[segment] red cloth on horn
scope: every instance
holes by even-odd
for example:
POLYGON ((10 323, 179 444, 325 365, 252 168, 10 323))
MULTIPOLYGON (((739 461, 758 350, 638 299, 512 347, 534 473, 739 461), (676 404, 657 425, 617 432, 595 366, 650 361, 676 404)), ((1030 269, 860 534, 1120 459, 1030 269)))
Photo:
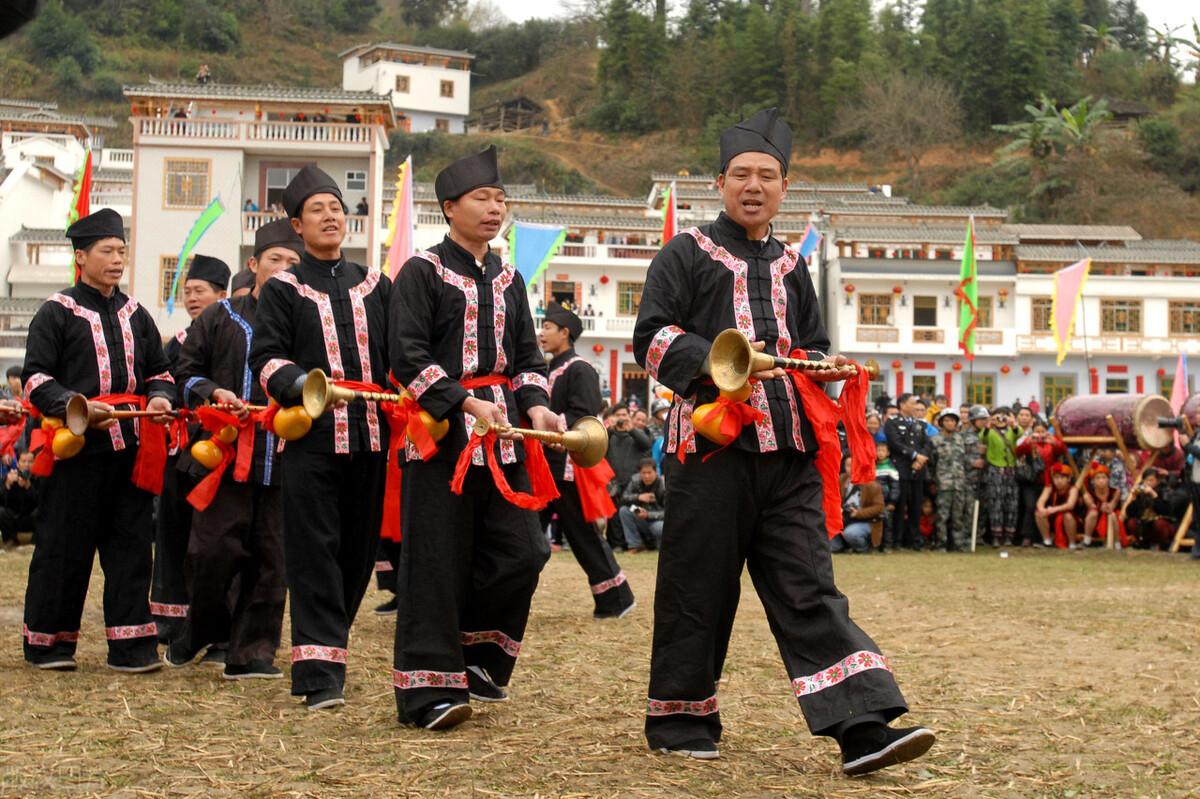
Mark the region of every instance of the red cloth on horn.
POLYGON ((616 475, 607 461, 603 459, 594 466, 586 468, 575 465, 574 470, 575 481, 578 492, 585 521, 592 523, 602 519, 610 519, 617 511, 608 490, 608 485, 616 475))
MULTIPOLYGON (((822 501, 829 537, 833 538, 844 529, 841 500, 840 482, 841 449, 836 426, 840 420, 845 426, 852 459, 851 482, 855 484, 869 482, 875 478, 874 444, 865 427, 865 405, 870 379, 861 367, 856 377, 845 381, 839 400, 835 402, 822 389, 820 384, 812 380, 801 370, 790 370, 789 374, 800 396, 805 414, 813 426, 818 445, 816 465, 822 481, 822 501)), ((806 358, 805 352, 799 351, 791 357, 806 358)))
MULTIPOLYGON (((694 419, 694 428, 708 421, 713 415, 723 414, 718 431, 724 436, 729 438, 728 442, 703 457, 701 462, 707 462, 707 460, 731 446, 740 434, 741 430, 747 425, 762 421, 765 417, 764 413, 752 407, 744 401, 736 401, 723 395, 719 395, 712 407, 694 419)), ((687 446, 696 436, 695 430, 687 435, 677 451, 677 457, 680 463, 685 462, 687 446)))
MULTIPOLYGON (((242 424, 233 413, 210 406, 201 406, 195 410, 195 416, 203 428, 212 434, 211 442, 221 451, 222 458, 219 464, 208 473, 188 494, 187 501, 198 511, 205 511, 213 500, 228 467, 238 456, 238 451, 232 446, 221 441, 216 435, 225 427, 231 426, 240 428, 242 424)), ((253 429, 248 416, 246 426, 253 429)), ((241 435, 239 429, 239 448, 241 435)))

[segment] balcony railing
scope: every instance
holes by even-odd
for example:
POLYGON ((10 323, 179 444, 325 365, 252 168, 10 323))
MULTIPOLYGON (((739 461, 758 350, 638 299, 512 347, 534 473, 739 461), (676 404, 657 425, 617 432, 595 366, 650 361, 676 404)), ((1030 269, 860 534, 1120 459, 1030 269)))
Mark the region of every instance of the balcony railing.
POLYGON ((325 123, 270 121, 247 122, 247 138, 251 140, 268 141, 327 143, 348 144, 369 144, 371 140, 371 130, 368 126, 344 123, 325 123))
POLYGON ((165 117, 163 118, 139 118, 137 122, 140 135, 174 138, 197 138, 227 140, 239 139, 241 123, 234 121, 194 119, 165 117))
POLYGON ((360 124, 275 121, 245 121, 222 119, 163 117, 145 117, 134 120, 140 136, 179 139, 199 139, 253 143, 359 145, 372 145, 374 126, 360 124))
POLYGON ((865 327, 861 326, 856 329, 856 340, 860 342, 885 343, 898 343, 899 339, 899 329, 892 327, 865 327))
POLYGON ((101 168, 131 168, 133 164, 133 149, 104 148, 100 152, 100 156, 97 162, 97 166, 101 168))
MULTIPOLYGON (((242 212, 243 220, 243 230, 247 232, 254 232, 264 225, 276 220, 286 218, 286 214, 273 212, 247 212, 242 212)), ((346 219, 346 229, 347 235, 363 234, 367 231, 370 217, 354 215, 348 215, 346 219)))
MULTIPOLYGON (((632 334, 637 318, 633 316, 597 316, 580 314, 584 332, 599 335, 613 335, 628 337, 632 334)), ((544 319, 544 312, 534 309, 533 315, 535 323, 539 326, 544 319)))
MULTIPOLYGON (((1087 336, 1086 341, 1086 351, 1084 338, 1077 334, 1072 338, 1070 351, 1074 353, 1110 354, 1150 355, 1173 356, 1182 351, 1192 354, 1200 353, 1200 339, 1192 339, 1181 337, 1113 336, 1087 336)), ((1018 351, 1031 353, 1044 352, 1055 352, 1057 348, 1053 336, 1047 333, 1028 335, 1018 335, 1016 339, 1018 351)))

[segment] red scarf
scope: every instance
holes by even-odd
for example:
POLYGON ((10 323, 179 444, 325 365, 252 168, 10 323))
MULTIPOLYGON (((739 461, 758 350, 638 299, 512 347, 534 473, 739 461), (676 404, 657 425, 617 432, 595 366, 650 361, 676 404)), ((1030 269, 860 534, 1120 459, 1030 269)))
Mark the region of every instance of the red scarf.
POLYGON ((602 519, 611 518, 617 511, 608 490, 608 485, 616 475, 607 460, 602 460, 594 466, 586 468, 575 465, 574 470, 575 481, 578 491, 585 521, 592 523, 602 519))
MULTIPOLYGON (((737 401, 720 394, 711 407, 701 416, 696 417, 694 427, 707 422, 716 414, 722 414, 719 429, 722 435, 729 438, 728 442, 703 457, 701 462, 706 462, 710 458, 723 451, 733 444, 745 426, 757 423, 765 419, 764 413, 742 401, 737 401)), ((676 453, 680 463, 685 462, 687 446, 694 439, 696 434, 694 430, 684 438, 676 453)))
MULTIPOLYGON (((869 391, 869 379, 865 370, 860 368, 856 377, 845 381, 838 402, 831 399, 816 381, 812 381, 801 369, 788 372, 800 396, 805 414, 813 426, 818 445, 816 464, 823 485, 822 500, 829 537, 833 538, 844 529, 840 490, 841 448, 836 426, 840 420, 846 429, 852 462, 851 483, 859 484, 875 480, 875 444, 865 426, 864 408, 869 391)), ((803 358, 807 354, 798 350, 791 357, 803 358)))
POLYGON ((211 441, 222 452, 221 462, 205 476, 188 495, 187 500, 197 511, 205 511, 214 499, 222 479, 230 464, 234 464, 234 481, 244 483, 249 479, 252 468, 256 425, 267 425, 274 415, 271 409, 279 407, 273 405, 266 410, 248 413, 243 420, 231 412, 211 406, 201 406, 191 413, 204 429, 212 434, 211 441), (235 447, 220 440, 218 435, 222 429, 229 426, 238 428, 238 436, 235 447))

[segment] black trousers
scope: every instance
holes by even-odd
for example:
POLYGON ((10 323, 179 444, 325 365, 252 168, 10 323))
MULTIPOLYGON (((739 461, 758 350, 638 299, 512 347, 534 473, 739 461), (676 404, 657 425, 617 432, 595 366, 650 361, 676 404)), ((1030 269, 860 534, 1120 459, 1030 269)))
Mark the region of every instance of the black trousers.
POLYGON ((920 532, 921 507, 926 495, 926 479, 922 475, 919 479, 900 479, 900 499, 895 511, 895 546, 921 548, 923 539, 920 532))
POLYGON ((24 531, 34 531, 37 521, 37 512, 19 514, 5 507, 0 507, 0 539, 5 543, 16 543, 18 539, 18 533, 24 531))
POLYGON ((559 524, 570 546, 571 552, 585 573, 594 599, 594 614, 599 615, 617 615, 634 603, 633 593, 606 539, 600 536, 593 525, 585 520, 577 485, 574 481, 556 480, 560 498, 551 504, 558 516, 559 524))
POLYGON ((30 566, 24 609, 24 652, 26 660, 38 664, 74 654, 80 630, 80 622, 96 552, 105 576, 103 601, 109 664, 120 666, 142 665, 157 658, 157 638, 147 599, 151 580, 152 496, 129 482, 137 449, 95 454, 58 461, 44 485, 37 538, 30 566))
POLYGON ((342 455, 309 451, 290 446, 281 457, 285 563, 287 583, 291 596, 292 649, 292 694, 301 695, 344 686, 349 631, 370 580, 379 539, 386 466, 385 453, 362 452, 342 455))
POLYGON ((153 579, 150 597, 151 611, 157 624, 159 640, 165 643, 176 637, 183 625, 189 606, 189 596, 184 568, 193 513, 193 508, 185 499, 194 486, 192 478, 176 468, 179 456, 168 456, 162 493, 159 498, 155 526, 155 537, 153 579))
POLYGON ((847 599, 835 587, 829 543, 821 502, 821 481, 810 455, 795 452, 755 453, 730 449, 703 463, 698 455, 689 455, 667 485, 667 510, 658 570, 650 683, 645 730, 650 747, 672 747, 697 738, 718 741, 722 730, 716 693, 739 600, 741 573, 747 564, 809 729, 815 734, 836 734, 843 722, 877 714, 886 722, 908 710, 887 662, 874 643, 849 617, 847 599))
POLYGON ((380 537, 374 568, 378 590, 396 593, 396 574, 400 553, 401 543, 380 537))
POLYGON ((208 644, 228 642, 226 663, 244 666, 255 660, 272 662, 279 645, 286 597, 282 528, 281 488, 243 483, 225 478, 208 509, 194 514, 185 566, 187 586, 192 603, 180 636, 195 651, 208 644), (235 580, 239 583, 236 592, 232 591, 235 580), (236 594, 231 608, 231 592, 236 594))
MULTIPOLYGON (((470 467, 460 497, 448 490, 455 464, 436 460, 407 464, 403 471, 402 525, 404 532, 397 578, 398 609, 394 655, 394 687, 400 721, 415 721, 435 703, 467 700, 466 666, 484 667, 497 685, 506 686, 510 681, 527 623, 530 605, 541 571, 549 557, 549 545, 538 524, 538 514, 515 507, 500 495, 487 468, 470 467)), ((512 489, 529 492, 529 478, 522 463, 502 467, 512 489)))
POLYGON ((1040 534, 1037 529, 1035 520, 1036 504, 1043 487, 1040 483, 1029 484, 1023 482, 1019 487, 1019 498, 1017 524, 1018 535, 1015 542, 1019 544, 1024 541, 1040 541, 1040 534))

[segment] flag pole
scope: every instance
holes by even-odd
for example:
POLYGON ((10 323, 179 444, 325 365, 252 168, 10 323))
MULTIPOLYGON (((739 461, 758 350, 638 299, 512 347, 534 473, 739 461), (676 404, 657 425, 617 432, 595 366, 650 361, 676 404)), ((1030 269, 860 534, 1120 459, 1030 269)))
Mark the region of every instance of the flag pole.
MULTIPOLYGON (((1085 361, 1087 372, 1086 377, 1090 388, 1091 384, 1092 368, 1092 364, 1088 340, 1086 314, 1086 301, 1084 291, 1086 285, 1081 285, 1079 295, 1079 299, 1081 319, 1083 330, 1083 341, 1085 353, 1085 361)), ((1077 247, 1082 251, 1085 258, 1090 258, 1090 254, 1086 247, 1077 239, 1077 247)), ((1097 389, 1099 388, 1097 381, 1097 389)))

